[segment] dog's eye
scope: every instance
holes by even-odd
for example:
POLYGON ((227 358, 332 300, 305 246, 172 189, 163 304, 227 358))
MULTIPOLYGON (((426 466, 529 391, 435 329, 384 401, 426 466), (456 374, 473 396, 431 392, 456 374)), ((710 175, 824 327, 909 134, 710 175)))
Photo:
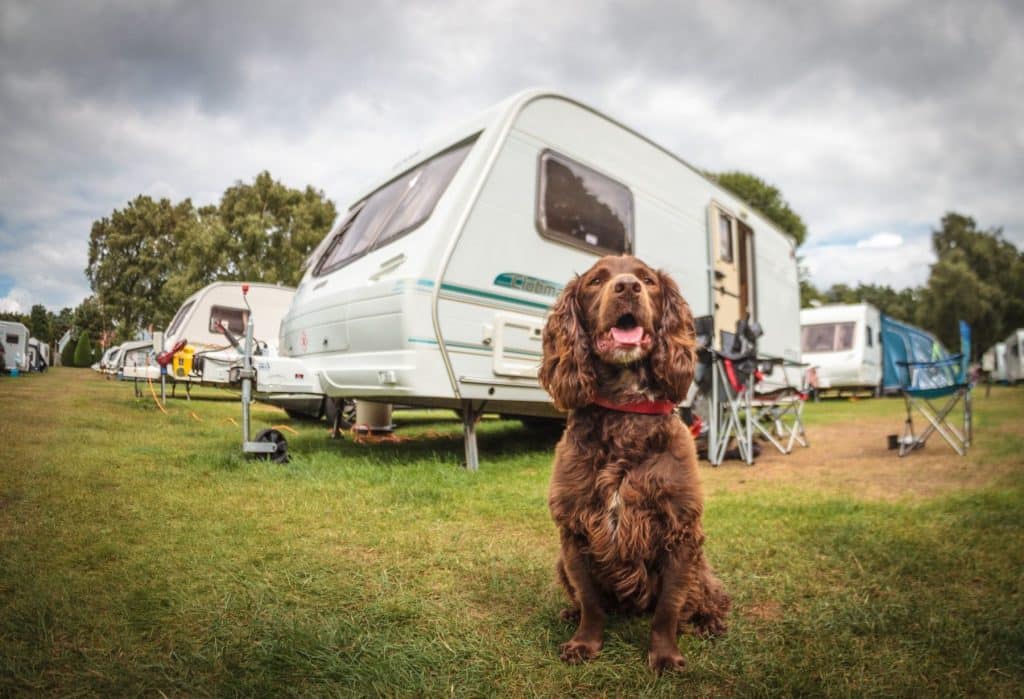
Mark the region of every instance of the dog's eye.
POLYGON ((653 278, 649 276, 645 276, 643 279, 644 283, 651 286, 655 285, 655 282, 653 278))
POLYGON ((596 286, 601 284, 603 280, 599 277, 594 277, 589 283, 590 286, 596 286))

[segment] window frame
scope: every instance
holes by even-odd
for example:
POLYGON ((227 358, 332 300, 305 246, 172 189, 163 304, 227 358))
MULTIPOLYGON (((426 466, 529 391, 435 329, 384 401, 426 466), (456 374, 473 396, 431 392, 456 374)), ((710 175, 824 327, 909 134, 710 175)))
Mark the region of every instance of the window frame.
POLYGON ((434 153, 428 158, 422 160, 390 178, 350 207, 346 216, 347 221, 341 225, 312 267, 312 277, 317 278, 326 276, 377 250, 384 248, 415 231, 432 218, 438 204, 447 192, 452 182, 459 174, 481 133, 477 131, 470 136, 434 153), (418 170, 422 169, 439 158, 463 147, 467 148, 465 155, 427 212, 418 220, 382 240, 381 236, 391 218, 399 207, 409 190, 402 194, 393 204, 391 209, 376 230, 373 242, 357 254, 350 255, 330 265, 324 265, 330 253, 337 245, 342 245, 342 238, 355 222, 365 206, 375 195, 395 182, 418 170))
POLYGON ((623 182, 601 171, 550 148, 543 148, 537 158, 534 217, 535 227, 539 235, 543 238, 600 256, 607 255, 633 254, 635 243, 635 197, 631 188, 623 182), (623 251, 599 245, 591 245, 567 233, 548 228, 544 206, 544 198, 546 178, 545 161, 549 156, 570 166, 581 169, 606 180, 622 188, 628 196, 628 217, 623 251))
POLYGON ((214 328, 213 321, 215 312, 219 310, 225 311, 238 312, 240 315, 242 327, 240 332, 236 333, 230 326, 230 320, 228 330, 237 336, 245 335, 245 326, 248 319, 246 315, 248 311, 246 309, 216 304, 210 306, 209 320, 208 318, 207 329, 210 333, 223 335, 224 334, 219 326, 214 328))

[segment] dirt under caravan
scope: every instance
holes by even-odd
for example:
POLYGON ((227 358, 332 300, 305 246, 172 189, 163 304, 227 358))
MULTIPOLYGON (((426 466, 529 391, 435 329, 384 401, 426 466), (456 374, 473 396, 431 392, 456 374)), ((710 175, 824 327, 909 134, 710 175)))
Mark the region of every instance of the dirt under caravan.
MULTIPOLYGON (((764 328, 760 352, 795 362, 800 360, 799 291, 794 241, 754 209, 673 154, 600 112, 560 95, 533 91, 512 97, 398 165, 353 202, 307 262, 307 270, 281 326, 280 353, 296 362, 293 367, 307 389, 335 397, 456 409, 463 414, 467 437, 467 462, 474 462, 473 423, 482 410, 525 416, 554 416, 554 407, 536 379, 545 317, 564 284, 604 254, 632 253, 675 277, 695 314, 714 316, 716 331, 730 331, 747 314, 764 328)), ((287 388, 289 373, 286 369, 276 387, 287 388)), ((267 384, 257 362, 258 386, 267 384)))

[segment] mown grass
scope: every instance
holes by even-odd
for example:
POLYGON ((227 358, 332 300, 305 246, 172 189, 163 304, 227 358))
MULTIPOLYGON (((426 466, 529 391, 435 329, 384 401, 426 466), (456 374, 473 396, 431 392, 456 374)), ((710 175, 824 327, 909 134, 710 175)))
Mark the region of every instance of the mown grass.
MULTIPOLYGON (((130 387, 75 369, 0 381, 0 437, 6 448, 0 475, 0 694, 149 695, 645 696, 716 695, 1018 695, 1024 683, 1024 525, 1023 390, 999 390, 976 404, 979 428, 969 462, 973 468, 997 460, 1010 475, 983 489, 948 492, 938 498, 878 502, 850 495, 822 497, 812 483, 716 493, 708 499, 705 523, 710 557, 734 598, 730 634, 716 642, 682 638, 687 672, 658 679, 645 668, 647 619, 611 619, 602 656, 583 666, 567 667, 557 659, 557 647, 573 630, 557 618, 563 602, 552 576, 558 540, 545 507, 553 438, 529 432, 513 421, 486 419, 481 426, 482 469, 474 475, 456 467, 463 455, 459 427, 445 412, 398 414, 404 443, 365 444, 328 440, 325 426, 291 422, 276 408, 256 407, 256 427, 288 423, 292 464, 281 466, 244 459, 239 453, 238 404, 224 400, 171 401, 165 417, 149 396, 135 400, 130 387)), ((864 416, 901 418, 898 401, 830 401, 807 406, 811 427, 864 416)), ((717 481, 743 478, 744 468, 702 469, 717 481)), ((893 455, 893 468, 913 468, 893 455)))

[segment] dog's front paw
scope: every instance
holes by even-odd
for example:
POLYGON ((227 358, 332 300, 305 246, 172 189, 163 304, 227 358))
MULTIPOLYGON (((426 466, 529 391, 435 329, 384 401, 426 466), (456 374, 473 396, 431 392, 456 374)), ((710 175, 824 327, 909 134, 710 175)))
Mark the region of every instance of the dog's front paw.
POLYGON ((652 647, 649 653, 648 658, 650 667, 659 675, 666 670, 673 671, 683 671, 686 666, 685 660, 675 645, 660 647, 652 647))
POLYGON ((574 638, 560 646, 560 658, 565 662, 571 664, 577 664, 595 658, 603 645, 601 641, 592 641, 578 640, 574 638))

